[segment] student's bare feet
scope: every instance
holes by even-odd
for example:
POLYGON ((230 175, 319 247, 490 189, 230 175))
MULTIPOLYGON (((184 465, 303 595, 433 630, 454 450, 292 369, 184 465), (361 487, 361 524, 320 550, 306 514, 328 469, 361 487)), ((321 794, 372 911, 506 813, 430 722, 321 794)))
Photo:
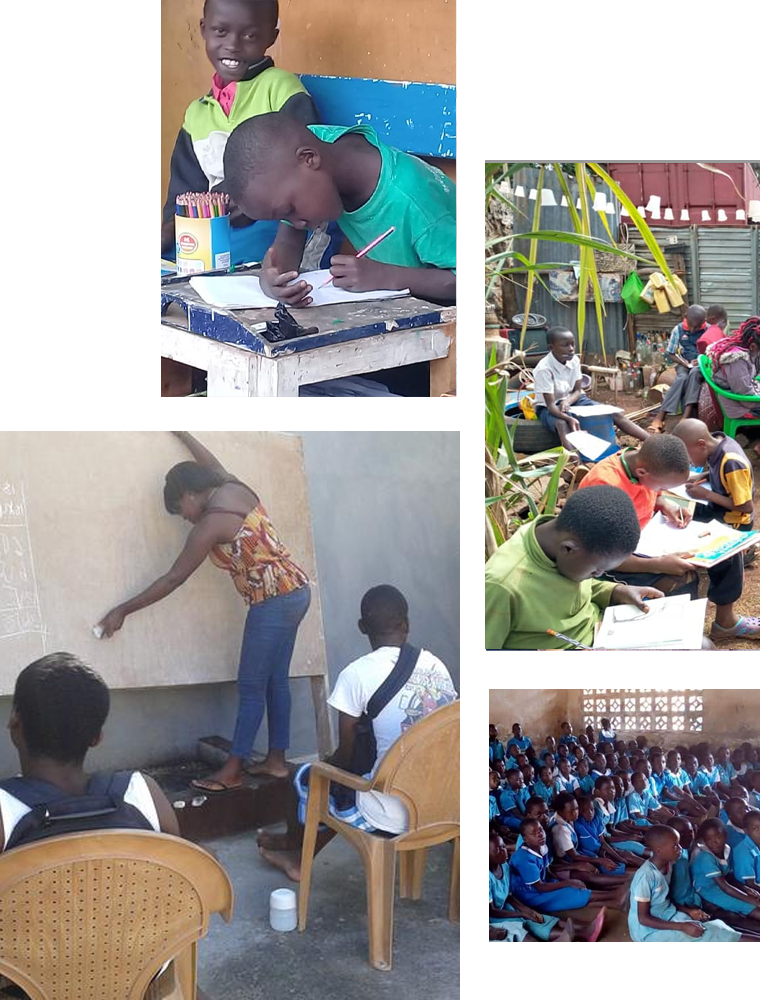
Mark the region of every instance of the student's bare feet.
POLYGON ((300 868, 301 852, 292 850, 269 850, 259 845, 259 853, 264 860, 273 867, 283 872, 291 881, 300 882, 300 878, 301 872, 300 868))
POLYGON ((190 783, 193 788, 209 792, 219 792, 240 787, 242 783, 242 769, 240 759, 230 757, 220 769, 205 778, 193 779, 190 783))
POLYGON ((266 757, 263 761, 249 766, 245 768, 246 773, 254 777, 261 776, 267 776, 280 779, 287 778, 290 773, 285 758, 284 750, 270 750, 266 757))
POLYGON ((576 939, 580 941, 594 942, 598 940, 603 927, 606 915, 606 908, 602 907, 596 918, 588 925, 583 928, 576 931, 576 939))
POLYGON ((292 839, 288 833, 276 833, 260 830, 257 835, 257 844, 259 847, 269 851, 286 851, 296 849, 298 845, 294 843, 292 839))

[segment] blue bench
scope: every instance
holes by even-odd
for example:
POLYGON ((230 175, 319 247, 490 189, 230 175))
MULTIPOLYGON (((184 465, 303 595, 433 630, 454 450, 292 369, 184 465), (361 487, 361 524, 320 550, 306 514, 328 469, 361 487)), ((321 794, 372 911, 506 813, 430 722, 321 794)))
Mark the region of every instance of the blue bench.
POLYGON ((456 159, 456 87, 452 85, 309 75, 301 75, 300 79, 313 98, 323 123, 344 126, 367 125, 373 128, 384 142, 401 150, 421 156, 456 159))

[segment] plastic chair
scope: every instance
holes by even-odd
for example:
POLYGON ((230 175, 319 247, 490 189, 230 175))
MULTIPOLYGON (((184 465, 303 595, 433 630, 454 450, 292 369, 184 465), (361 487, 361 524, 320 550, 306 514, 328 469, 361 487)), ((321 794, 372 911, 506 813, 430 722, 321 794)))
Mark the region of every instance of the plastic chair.
POLYGON ((0 854, 0 973, 22 988, 32 1000, 144 1000, 145 996, 171 1000, 196 1000, 196 942, 207 933, 210 914, 218 911, 227 922, 231 919, 233 894, 229 878, 220 864, 202 848, 178 837, 146 831, 107 830, 50 838, 0 854), (157 972, 171 959, 170 967, 152 984, 157 972))
POLYGON ((729 437, 734 438, 739 427, 744 426, 760 426, 760 417, 754 418, 747 417, 729 418, 726 414, 720 398, 728 398, 757 406, 760 402, 760 395, 744 395, 733 393, 718 386, 713 380, 712 359, 706 355, 699 355, 699 365, 701 373, 713 392, 723 415, 723 431, 729 437))
POLYGON ((302 853, 298 921, 300 932, 306 927, 313 860, 319 823, 323 823, 347 839, 358 850, 365 869, 369 932, 369 959, 372 966, 381 970, 391 970, 396 858, 400 854, 400 898, 420 899, 427 847, 450 841, 453 845, 449 886, 448 919, 459 920, 459 702, 454 702, 432 712, 410 728, 389 748, 373 778, 365 779, 321 762, 313 764, 309 773, 309 795, 302 853), (329 812, 328 793, 330 780, 360 791, 375 791, 394 795, 404 803, 409 813, 409 831, 396 836, 385 836, 361 831, 339 820, 329 812))

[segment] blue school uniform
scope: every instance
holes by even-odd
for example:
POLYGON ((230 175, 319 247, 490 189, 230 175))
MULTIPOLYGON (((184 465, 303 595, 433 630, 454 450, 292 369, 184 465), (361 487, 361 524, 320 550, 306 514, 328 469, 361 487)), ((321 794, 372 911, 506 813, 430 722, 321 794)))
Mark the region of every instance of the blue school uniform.
POLYGON ((732 851, 744 840, 746 835, 743 829, 736 827, 729 819, 726 823, 727 833, 727 841, 732 850, 732 851))
POLYGON ((589 774, 582 778, 578 778, 580 790, 587 795, 593 793, 595 779, 589 774))
POLYGON ((631 789, 626 796, 629 818, 633 820, 638 826, 651 826, 650 821, 646 818, 650 810, 654 811, 660 807, 647 787, 639 794, 635 789, 631 789))
POLYGON ((754 881, 760 885, 760 849, 749 836, 745 835, 743 839, 738 843, 733 852, 734 877, 741 882, 754 881))
POLYGON ((719 779, 719 774, 718 770, 715 766, 709 771, 705 765, 700 765, 697 776, 694 781, 693 788, 698 785, 700 789, 705 786, 713 788, 716 783, 719 779))
POLYGON ((510 877, 508 864, 503 864, 501 879, 493 872, 489 870, 489 901, 498 909, 511 911, 515 913, 515 918, 509 918, 489 917, 490 924, 508 930, 506 941, 523 941, 528 931, 541 940, 548 940, 552 929, 558 922, 558 918, 542 914, 543 922, 539 923, 522 918, 507 901, 510 894, 510 877))
POLYGON ((510 829, 518 829, 521 822, 524 817, 525 805, 530 795, 528 789, 522 788, 515 791, 506 788, 500 793, 499 802, 501 817, 501 822, 510 829))
MULTIPOLYGON (((605 836, 612 832, 614 826, 615 806, 609 808, 600 797, 594 799, 595 814, 602 822, 605 836)), ((637 841, 621 841, 611 845, 617 850, 623 850, 643 856, 645 852, 644 846, 637 841)))
POLYGON ((670 895, 673 902, 678 906, 701 907, 702 901, 694 886, 689 866, 689 857, 687 852, 683 851, 681 857, 671 866, 670 895))
POLYGON ((615 743, 616 739, 616 734, 614 730, 606 730, 600 729, 598 738, 599 742, 615 743))
POLYGON ((631 939, 638 942, 663 941, 683 943, 705 941, 740 941, 741 934, 719 920, 703 922, 704 934, 697 939, 677 930, 661 930, 643 926, 638 920, 638 901, 649 903, 651 917, 673 923, 688 922, 692 919, 686 914, 678 911, 669 896, 671 871, 663 873, 650 861, 646 861, 637 871, 631 884, 629 917, 628 922, 631 939))
POLYGON ((558 744, 566 744, 577 743, 577 740, 574 734, 567 735, 563 735, 559 737, 558 744))
POLYGON ((617 826, 619 823, 629 821, 630 817, 628 807, 627 799, 624 795, 623 797, 615 799, 615 811, 613 819, 613 825, 617 826))
MULTIPOLYGON (((575 830, 580 845, 579 850, 580 854, 587 857, 600 857, 604 826, 599 816, 595 814, 593 819, 589 821, 580 816, 575 824, 575 830)), ((603 874, 620 875, 625 874, 626 868, 625 863, 618 863, 614 869, 605 870, 603 874)))
POLYGON ((726 844, 724 858, 718 858, 700 842, 696 847, 690 863, 690 868, 695 889, 703 899, 725 910, 746 915, 754 910, 756 904, 736 899, 723 891, 715 882, 716 877, 725 877, 732 874, 731 847, 726 844))
POLYGON ((550 786, 545 785, 540 779, 534 783, 533 790, 534 795, 541 798, 550 806, 555 794, 555 786, 553 782, 550 786))
POLYGON ((760 849, 749 834, 745 834, 734 849, 734 877, 741 882, 749 882, 754 881, 760 884, 760 849))
POLYGON ((732 780, 737 777, 737 772, 732 763, 729 761, 725 764, 716 764, 715 767, 718 773, 718 781, 728 786, 730 785, 732 780))
POLYGON ((516 745, 521 753, 525 753, 532 744, 530 738, 524 736, 520 738, 513 736, 506 742, 507 754, 511 746, 516 745))
POLYGON ((749 803, 750 807, 756 809, 760 809, 760 791, 749 791, 749 803))
POLYGON ((548 852, 542 854, 532 850, 524 844, 515 851, 510 860, 510 864, 513 894, 523 903, 549 913, 567 909, 581 908, 587 905, 591 898, 591 891, 564 886, 556 879, 547 879, 547 870, 549 865, 548 852), (558 886, 550 892, 538 892, 531 887, 540 882, 548 882, 558 886))
POLYGON ((494 819, 498 817, 500 812, 498 804, 495 797, 492 793, 489 797, 489 823, 494 819))
POLYGON ((569 792, 573 794, 580 787, 578 779, 572 775, 568 778, 564 778, 560 773, 555 781, 555 787, 558 792, 569 792))
POLYGON ((518 766, 517 761, 512 757, 506 757, 505 762, 505 770, 511 770, 519 767, 518 766))

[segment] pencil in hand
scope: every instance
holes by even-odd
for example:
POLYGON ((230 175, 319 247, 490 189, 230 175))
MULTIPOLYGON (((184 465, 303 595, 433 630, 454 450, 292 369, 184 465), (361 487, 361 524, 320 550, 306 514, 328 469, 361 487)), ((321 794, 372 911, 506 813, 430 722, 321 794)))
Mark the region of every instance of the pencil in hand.
MULTIPOLYGON (((356 254, 356 259, 361 259, 388 237, 395 232, 395 226, 393 226, 380 236, 378 237, 356 254)), ((333 275, 331 275, 323 284, 319 286, 320 290, 333 281, 333 275)))

